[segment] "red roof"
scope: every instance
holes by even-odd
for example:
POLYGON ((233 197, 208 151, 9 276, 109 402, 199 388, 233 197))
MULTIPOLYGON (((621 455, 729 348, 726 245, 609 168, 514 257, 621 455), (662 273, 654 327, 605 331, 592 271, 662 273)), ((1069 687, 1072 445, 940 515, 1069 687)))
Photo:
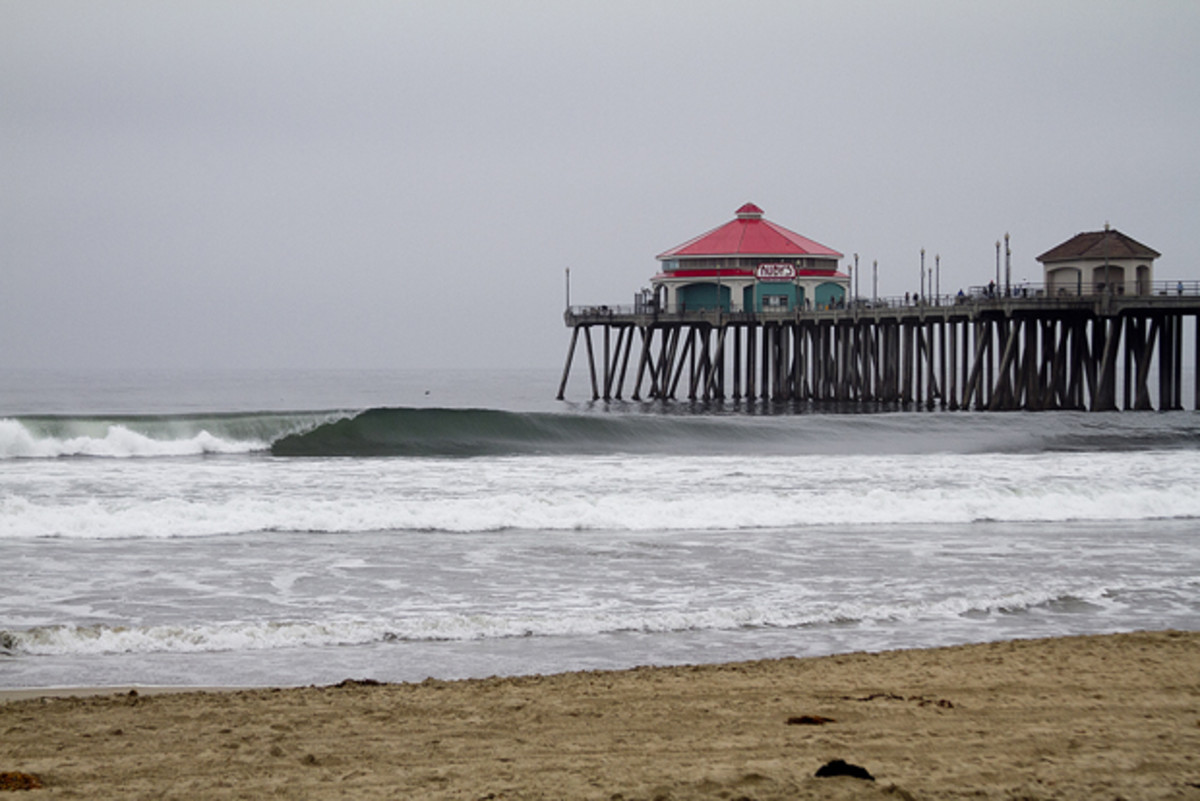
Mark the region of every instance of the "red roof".
POLYGON ((779 225, 764 219, 762 209, 751 203, 747 203, 737 210, 735 219, 659 255, 658 259, 716 256, 814 256, 840 258, 842 254, 779 225))

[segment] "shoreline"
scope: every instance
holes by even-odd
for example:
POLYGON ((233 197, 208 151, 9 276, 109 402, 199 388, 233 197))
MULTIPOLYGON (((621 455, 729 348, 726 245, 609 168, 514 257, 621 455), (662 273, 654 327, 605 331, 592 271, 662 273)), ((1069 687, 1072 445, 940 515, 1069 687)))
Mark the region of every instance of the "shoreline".
POLYGON ((0 692, 0 770, 36 774, 49 791, 95 799, 140 796, 233 798, 276 794, 295 797, 536 799, 540 798, 633 799, 958 798, 1200 798, 1200 632, 1164 631, 1004 641, 940 648, 719 664, 395 684, 347 681, 337 685, 284 688, 43 688, 0 692), (835 758, 864 767, 875 780, 814 777, 817 769, 835 758))
POLYGON ((201 693, 228 693, 261 691, 284 692, 303 689, 329 689, 347 683, 399 687, 437 682, 448 684, 501 681, 574 675, 619 674, 644 671, 725 667, 731 665, 751 665, 793 660, 805 661, 826 660, 856 655, 871 656, 908 653, 931 653, 978 645, 1000 643, 1068 640, 1080 637, 1103 637, 1124 634, 1159 633, 1175 633, 1174 630, 1137 630, 1128 632, 1020 637, 950 645, 900 647, 877 651, 850 651, 808 656, 769 656, 716 662, 649 664, 632 664, 626 667, 606 667, 571 669, 548 673, 521 673, 467 676, 448 678, 429 676, 422 679, 383 680, 365 676, 348 676, 335 682, 288 684, 246 684, 230 685, 208 684, 151 684, 125 683, 110 685, 45 685, 18 687, 0 687, 0 704, 36 699, 81 698, 134 695, 149 696, 201 693))
POLYGON ((235 692, 257 688, 234 686, 229 687, 219 686, 151 685, 126 684, 106 686, 58 686, 0 689, 0 704, 42 698, 83 698, 113 695, 128 695, 132 693, 146 696, 179 694, 197 692, 215 693, 220 692, 235 692))

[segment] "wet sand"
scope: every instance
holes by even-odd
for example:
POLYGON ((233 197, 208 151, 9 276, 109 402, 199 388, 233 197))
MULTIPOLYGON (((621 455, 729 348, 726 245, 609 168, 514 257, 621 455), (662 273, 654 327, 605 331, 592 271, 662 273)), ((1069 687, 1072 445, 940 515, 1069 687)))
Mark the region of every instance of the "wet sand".
POLYGON ((395 685, 350 682, 328 687, 218 691, 122 690, 0 693, 0 771, 36 775, 44 786, 27 797, 116 798, 596 799, 606 801, 669 799, 1200 799, 1200 633, 1160 632, 993 643, 952 648, 719 665, 395 685), (817 778, 817 768, 836 758, 862 767, 875 778, 817 778))

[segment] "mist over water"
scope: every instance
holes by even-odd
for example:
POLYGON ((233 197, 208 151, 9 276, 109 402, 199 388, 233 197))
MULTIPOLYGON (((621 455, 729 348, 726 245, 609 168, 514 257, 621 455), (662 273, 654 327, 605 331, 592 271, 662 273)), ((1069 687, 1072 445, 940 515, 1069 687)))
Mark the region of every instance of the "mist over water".
POLYGON ((811 408, 558 404, 531 395, 530 374, 342 374, 164 378, 104 386, 57 376, 0 393, 0 535, 10 587, 0 604, 0 687, 74 683, 297 684, 359 676, 402 680, 925 646, 999 638, 1167 627, 1200 628, 1200 449, 1194 413, 826 413, 811 408))

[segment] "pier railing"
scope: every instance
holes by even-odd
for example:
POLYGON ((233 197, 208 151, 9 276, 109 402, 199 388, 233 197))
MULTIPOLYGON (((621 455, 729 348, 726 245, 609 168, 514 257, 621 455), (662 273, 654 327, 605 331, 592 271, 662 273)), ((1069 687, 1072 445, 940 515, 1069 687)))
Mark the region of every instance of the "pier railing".
POLYGON ((1006 288, 985 285, 973 286, 954 294, 859 297, 836 303, 819 305, 807 304, 787 309, 750 311, 700 304, 658 304, 648 301, 631 304, 571 305, 564 313, 569 326, 577 322, 614 320, 633 317, 642 318, 714 319, 717 314, 729 322, 789 319, 811 313, 893 310, 952 309, 959 308, 1002 309, 1018 307, 1024 309, 1083 308, 1122 309, 1135 305, 1170 307, 1179 305, 1180 298, 1188 306, 1200 298, 1200 280, 1151 282, 1138 293, 1133 285, 1116 284, 1106 289, 1083 287, 1081 291, 1060 286, 1048 288, 1045 284, 1023 283, 1006 288))

